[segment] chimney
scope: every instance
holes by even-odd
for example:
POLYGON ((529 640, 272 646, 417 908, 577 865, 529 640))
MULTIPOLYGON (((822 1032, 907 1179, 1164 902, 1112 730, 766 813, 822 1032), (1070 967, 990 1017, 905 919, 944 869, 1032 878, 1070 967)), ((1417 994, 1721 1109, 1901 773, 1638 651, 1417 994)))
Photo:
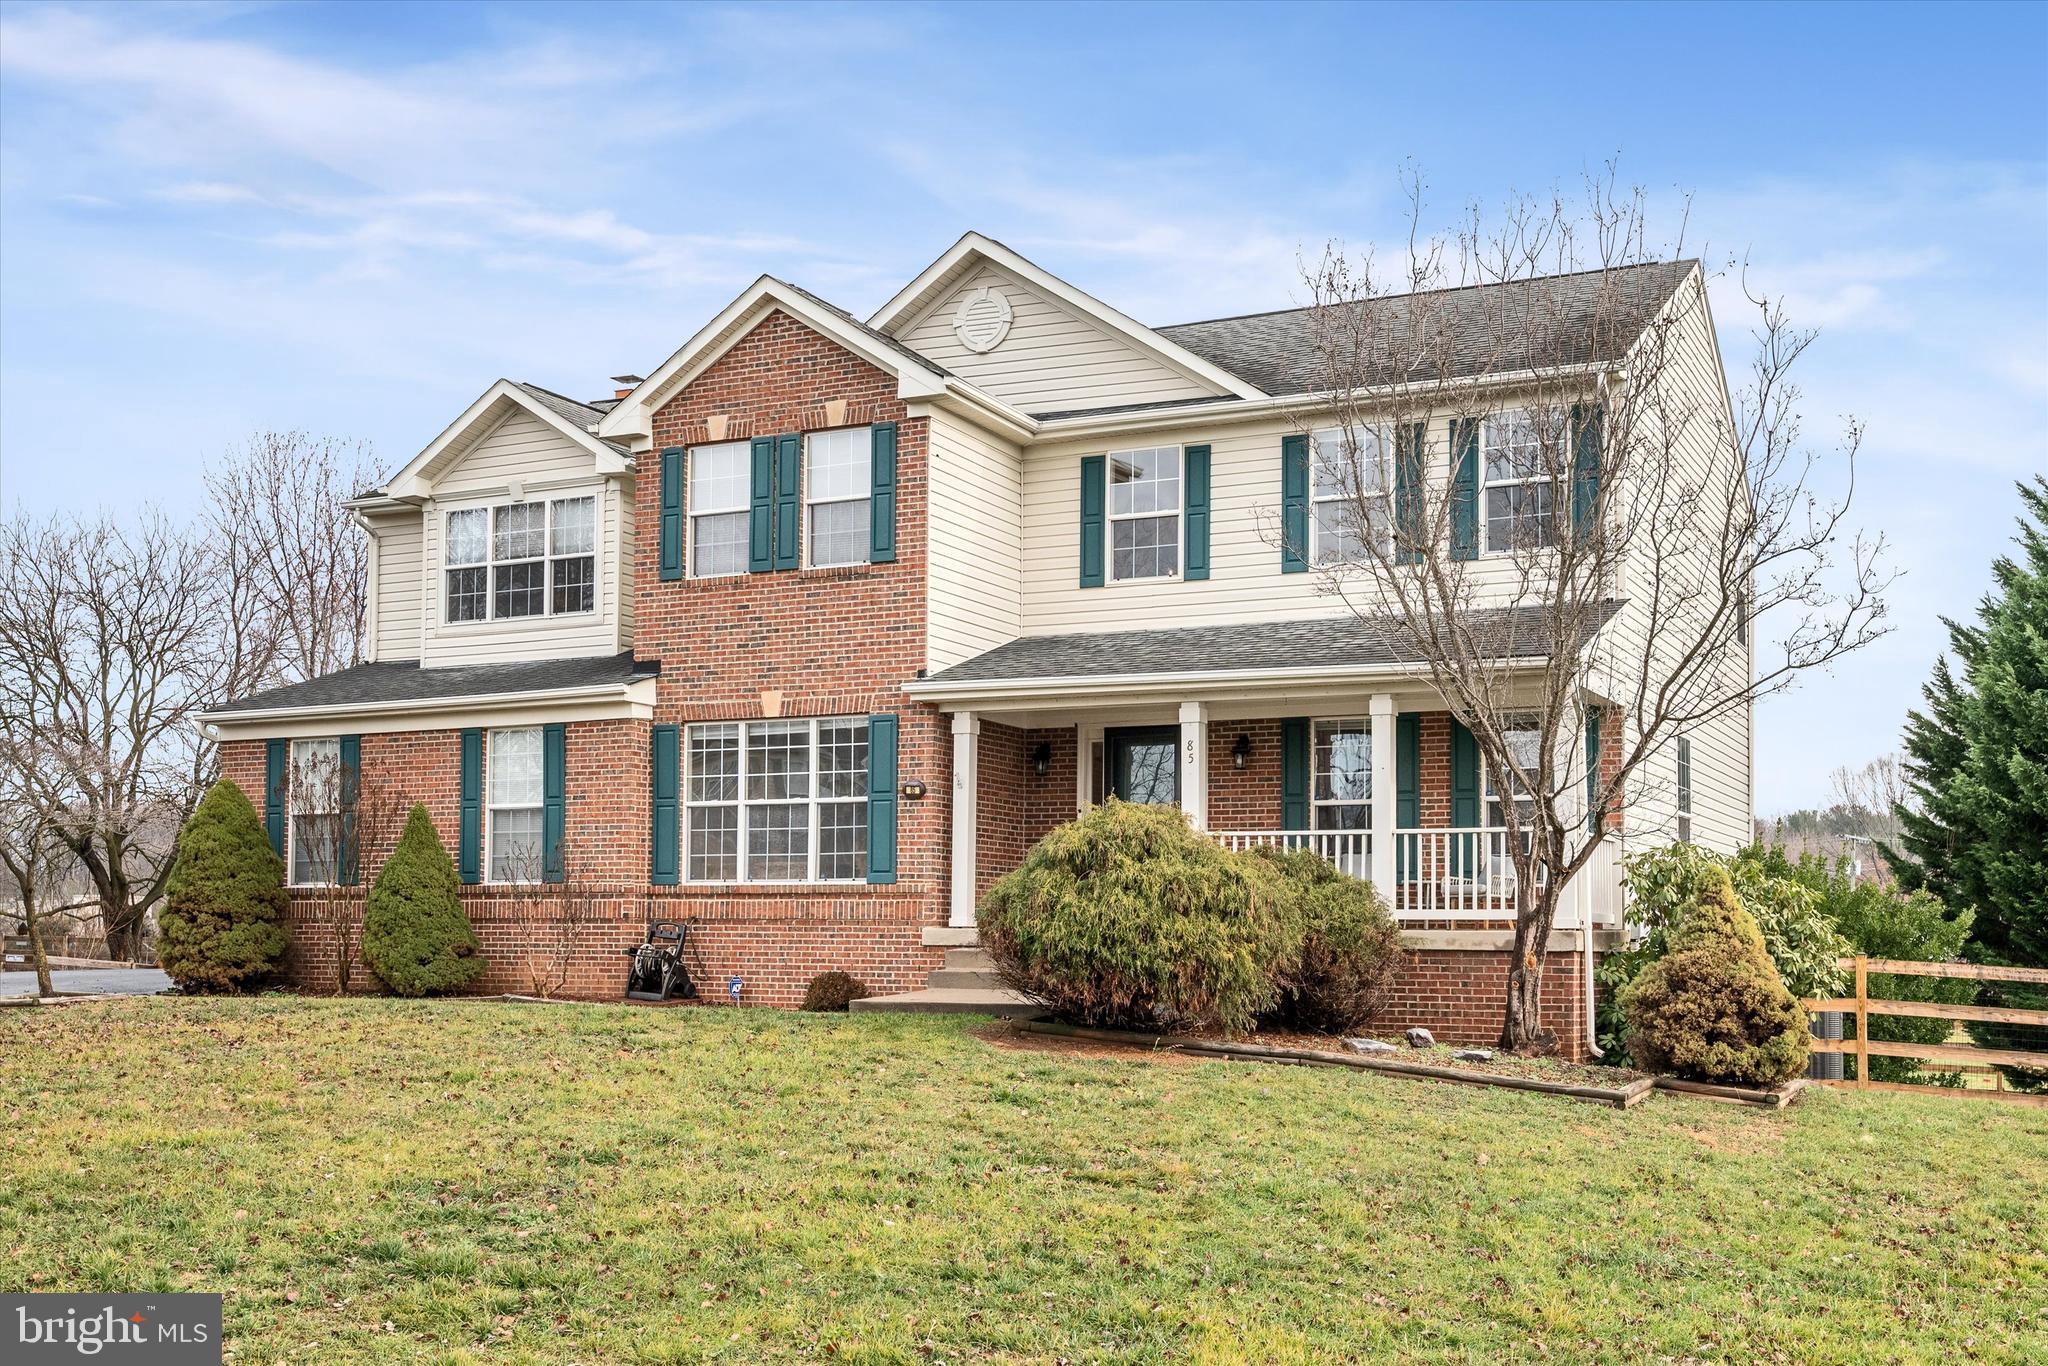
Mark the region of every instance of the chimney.
POLYGON ((614 394, 615 399, 622 400, 630 394, 632 389, 644 381, 644 377, 632 374, 622 374, 611 377, 617 387, 614 394))

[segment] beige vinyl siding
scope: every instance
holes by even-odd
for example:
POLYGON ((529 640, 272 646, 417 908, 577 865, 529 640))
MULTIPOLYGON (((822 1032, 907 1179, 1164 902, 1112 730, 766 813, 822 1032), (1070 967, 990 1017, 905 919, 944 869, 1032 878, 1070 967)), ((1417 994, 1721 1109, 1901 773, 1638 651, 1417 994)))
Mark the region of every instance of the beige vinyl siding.
POLYGON ((413 660, 420 658, 423 544, 422 525, 417 513, 406 517, 381 520, 374 524, 374 581, 371 587, 375 626, 371 657, 380 661, 413 660))
POLYGON ((1017 445, 935 410, 930 415, 928 639, 928 667, 935 672, 990 650, 1022 634, 1022 460, 1017 445))
POLYGON ((1098 324, 1045 297, 997 267, 985 265, 898 334, 912 348, 1004 402, 1031 414, 1204 397, 1221 392, 1144 352, 1098 324), (952 328, 961 297, 984 286, 998 287, 1012 308, 1013 320, 1008 334, 994 350, 979 354, 962 345, 952 328))
POLYGON ((637 529, 635 479, 631 474, 607 483, 607 496, 617 502, 618 512, 615 520, 607 519, 606 528, 616 525, 616 555, 609 561, 612 595, 616 604, 614 641, 616 649, 621 651, 633 648, 636 597, 635 562, 637 529))
POLYGON ((434 485, 436 497, 447 498, 474 491, 501 488, 509 482, 557 479, 570 475, 590 473, 591 459, 589 453, 529 411, 515 410, 445 470, 436 474, 434 485))

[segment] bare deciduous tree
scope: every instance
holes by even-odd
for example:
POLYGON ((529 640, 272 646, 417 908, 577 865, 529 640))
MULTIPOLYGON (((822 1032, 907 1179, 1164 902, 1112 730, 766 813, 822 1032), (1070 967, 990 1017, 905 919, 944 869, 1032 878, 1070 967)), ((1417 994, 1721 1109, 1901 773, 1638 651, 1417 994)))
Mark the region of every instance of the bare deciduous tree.
POLYGON ((347 763, 337 740, 293 745, 287 783, 289 820, 286 873, 296 907, 314 924, 325 927, 330 937, 337 994, 349 994, 359 961, 366 895, 382 862, 397 845, 413 800, 376 769, 347 763))
POLYGON ((14 888, 18 904, 18 917, 28 941, 39 994, 46 997, 55 994, 48 960, 47 927, 58 919, 69 917, 77 908, 61 899, 66 876, 77 865, 45 810, 30 797, 20 775, 12 770, 0 773, 0 871, 14 888))
POLYGON ((1617 191, 1612 170, 1588 180, 1586 204, 1515 200, 1494 218, 1472 208, 1454 233, 1425 234, 1422 180, 1411 177, 1411 238, 1394 268, 1333 246, 1308 270, 1318 391, 1296 420, 1310 432, 1316 489, 1309 521, 1278 532, 1362 623, 1417 653, 1428 681, 1474 738, 1501 836, 1472 856, 1510 860, 1507 900, 1516 925, 1502 1046, 1527 1052, 1552 1045, 1541 1011, 1542 963, 1563 890, 1610 834, 1588 811, 1670 809, 1651 772, 1677 736, 1724 719, 1883 634, 1881 540, 1840 550, 1861 429, 1852 421, 1831 456, 1804 443, 1792 369, 1815 335, 1791 327, 1779 303, 1749 292, 1756 352, 1737 403, 1727 402, 1708 311, 1706 270, 1681 249, 1653 247, 1643 193, 1617 191), (1782 627, 1751 668, 1748 633, 1760 619, 1782 627), (1602 761, 1589 784, 1583 738, 1597 714, 1602 761))

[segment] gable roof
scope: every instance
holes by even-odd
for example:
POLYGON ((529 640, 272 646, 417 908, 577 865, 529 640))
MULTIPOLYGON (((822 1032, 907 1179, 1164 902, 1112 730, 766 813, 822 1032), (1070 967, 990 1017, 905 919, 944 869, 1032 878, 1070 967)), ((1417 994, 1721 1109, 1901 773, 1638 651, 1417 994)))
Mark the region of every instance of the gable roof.
MULTIPOLYGON (((1366 302, 1368 335, 1388 338, 1399 348, 1413 348, 1418 324, 1440 333, 1441 373, 1398 375, 1391 369, 1366 377, 1368 383, 1464 378, 1618 359, 1698 262, 1690 259, 1509 282, 1377 297, 1366 302)), ((1298 308, 1159 327, 1161 335, 1275 395, 1304 394, 1327 387, 1315 337, 1316 308, 1298 308)))
POLYGON ((436 475, 455 464, 514 412, 525 411, 589 453, 598 471, 612 473, 632 468, 627 447, 596 437, 590 429, 602 415, 595 409, 534 385, 500 378, 379 489, 360 495, 361 500, 429 496, 436 475))
POLYGON ((1004 244, 970 230, 867 320, 871 326, 891 335, 909 326, 983 264, 992 264, 1014 276, 1050 300, 1088 320, 1153 359, 1227 395, 1250 399, 1264 396, 1255 384, 1230 372, 1044 270, 1004 244))

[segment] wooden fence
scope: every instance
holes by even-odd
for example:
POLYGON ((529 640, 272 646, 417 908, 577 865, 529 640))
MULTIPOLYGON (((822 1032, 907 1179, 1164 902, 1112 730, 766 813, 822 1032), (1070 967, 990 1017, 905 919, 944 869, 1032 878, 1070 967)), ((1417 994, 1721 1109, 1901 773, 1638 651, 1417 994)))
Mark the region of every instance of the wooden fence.
POLYGON ((1868 974, 2018 982, 2048 985, 2048 969, 1867 958, 1861 955, 1839 959, 1840 966, 1854 970, 1853 997, 1803 1000, 1802 1005, 1810 1013, 1841 1012, 1856 1017, 1856 1038, 1844 1040, 1813 1039, 1812 1051, 1844 1053, 1858 1059, 1855 1079, 1826 1081, 1829 1086, 2001 1100, 2048 1107, 2048 1096, 2007 1090, 1988 1090, 1872 1081, 1869 1076, 1871 1057, 1906 1058, 1973 1069, 2003 1065, 2048 1071, 2048 1052, 1989 1048, 1949 1042, 1928 1044, 1870 1039, 1868 1026, 1872 1015, 2048 1027, 2048 1010, 1944 1002, 1874 999, 1868 994, 1868 974))

